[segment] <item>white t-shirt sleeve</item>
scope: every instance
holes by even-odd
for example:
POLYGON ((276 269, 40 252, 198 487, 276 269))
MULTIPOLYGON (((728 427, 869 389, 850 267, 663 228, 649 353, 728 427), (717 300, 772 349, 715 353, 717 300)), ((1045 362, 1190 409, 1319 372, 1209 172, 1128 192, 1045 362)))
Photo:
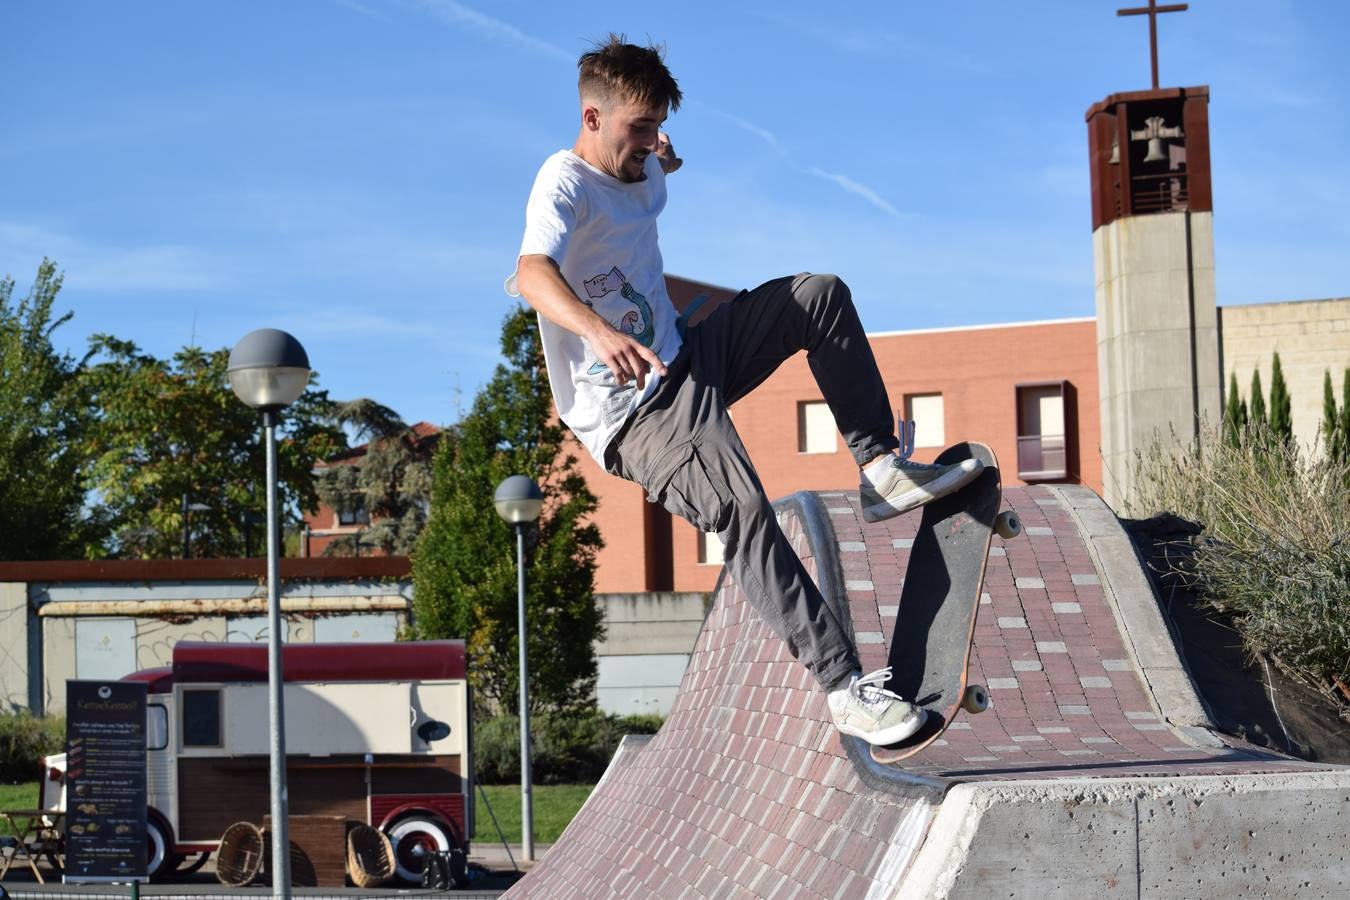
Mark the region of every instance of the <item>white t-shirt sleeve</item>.
POLYGON ((549 257, 561 267, 564 260, 568 244, 580 215, 581 192, 578 185, 566 179, 560 179, 557 166, 547 166, 541 172, 532 190, 526 209, 526 225, 519 256, 541 254, 549 257))

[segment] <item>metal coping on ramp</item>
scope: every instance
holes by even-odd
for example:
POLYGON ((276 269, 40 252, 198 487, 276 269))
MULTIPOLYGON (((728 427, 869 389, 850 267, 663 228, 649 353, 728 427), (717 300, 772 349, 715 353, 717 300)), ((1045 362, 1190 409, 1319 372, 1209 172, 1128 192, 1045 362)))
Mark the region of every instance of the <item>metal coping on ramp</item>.
MULTIPOLYGON (((1140 797, 1167 792, 1173 783, 1237 785, 1236 792, 1266 790, 1272 774, 1312 778, 1328 769, 1280 756, 1213 733, 1168 636, 1133 549, 1114 515, 1090 490, 1057 486, 1007 489, 1002 504, 1022 517, 1024 535, 1007 541, 994 537, 970 667, 970 681, 987 685, 994 707, 981 715, 962 714, 942 739, 900 766, 879 766, 856 739, 841 739, 829 721, 824 694, 724 572, 667 722, 649 742, 628 744, 549 854, 511 891, 511 897, 694 896, 892 897, 909 876, 924 880, 923 897, 955 878, 974 835, 973 825, 958 839, 948 823, 979 805, 969 792, 984 788, 1059 801, 1055 785, 1071 785, 1070 802, 1134 803, 1135 839, 1121 850, 1138 854, 1140 797), (1134 801, 1080 787, 1089 784, 1130 785, 1134 801)), ((774 504, 785 533, 828 599, 850 622, 865 671, 884 666, 904 574, 919 515, 864 525, 855 493, 795 494, 774 504)))

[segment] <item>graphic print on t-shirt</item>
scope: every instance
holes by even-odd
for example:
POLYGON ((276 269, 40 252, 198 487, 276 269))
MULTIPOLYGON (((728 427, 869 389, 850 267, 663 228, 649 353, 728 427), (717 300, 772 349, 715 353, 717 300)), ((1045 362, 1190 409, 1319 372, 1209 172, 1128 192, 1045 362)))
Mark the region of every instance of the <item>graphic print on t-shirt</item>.
MULTIPOLYGON (((655 330, 651 308, 645 296, 634 288, 626 279, 617 265, 609 271, 585 280, 584 285, 588 296, 587 305, 594 306, 589 300, 597 300, 617 290, 623 298, 633 304, 636 309, 626 311, 618 323, 611 323, 617 331, 632 336, 646 347, 652 347, 655 330)), ((588 375, 594 375, 607 370, 607 366, 597 361, 588 370, 588 375)))

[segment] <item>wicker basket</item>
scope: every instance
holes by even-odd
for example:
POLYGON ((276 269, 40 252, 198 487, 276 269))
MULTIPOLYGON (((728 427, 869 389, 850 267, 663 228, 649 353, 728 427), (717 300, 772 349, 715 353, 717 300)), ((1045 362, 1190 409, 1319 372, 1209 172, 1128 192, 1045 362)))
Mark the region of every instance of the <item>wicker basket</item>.
POLYGON ((347 854, 348 872, 353 884, 361 888, 372 888, 388 882, 395 874, 395 863, 392 847, 386 835, 377 829, 363 824, 357 824, 349 830, 347 838, 347 854))
POLYGON ((221 883, 232 886, 246 886, 253 883, 263 867, 265 847, 261 830, 250 822, 237 822, 228 827, 222 836, 217 853, 216 875, 221 883))

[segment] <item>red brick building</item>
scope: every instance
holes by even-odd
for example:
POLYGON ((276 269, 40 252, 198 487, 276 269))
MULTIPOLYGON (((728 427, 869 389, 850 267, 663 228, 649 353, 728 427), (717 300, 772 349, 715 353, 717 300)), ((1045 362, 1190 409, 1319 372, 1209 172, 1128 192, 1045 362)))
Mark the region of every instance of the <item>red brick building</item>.
MULTIPOLYGON (((914 459, 929 461, 943 448, 966 439, 988 443, 1000 459, 1005 486, 1056 480, 1101 489, 1098 371, 1095 320, 1081 319, 872 334, 871 343, 894 407, 918 421, 914 459)), ((608 475, 583 452, 578 452, 586 482, 601 500, 596 520, 607 544, 599 557, 596 592, 711 591, 720 569, 720 550, 715 541, 646 500, 641 488, 608 475)), ((730 411, 770 498, 805 490, 857 488, 857 469, 838 435, 801 353, 730 411)), ((681 310, 698 294, 709 293, 711 300, 695 317, 696 323, 735 292, 668 275, 669 294, 681 310)))
MULTIPOLYGON (((302 556, 322 556, 329 545, 338 539, 357 534, 371 524, 371 516, 362 502, 349 509, 339 510, 322 503, 316 512, 305 515, 301 546, 302 556)), ((418 452, 430 456, 440 428, 427 422, 419 422, 409 427, 418 452)), ((352 448, 326 461, 316 468, 316 474, 331 466, 359 465, 368 452, 369 444, 363 444, 352 448)), ((361 544, 359 556, 385 556, 384 552, 377 546, 368 546, 361 544)))

